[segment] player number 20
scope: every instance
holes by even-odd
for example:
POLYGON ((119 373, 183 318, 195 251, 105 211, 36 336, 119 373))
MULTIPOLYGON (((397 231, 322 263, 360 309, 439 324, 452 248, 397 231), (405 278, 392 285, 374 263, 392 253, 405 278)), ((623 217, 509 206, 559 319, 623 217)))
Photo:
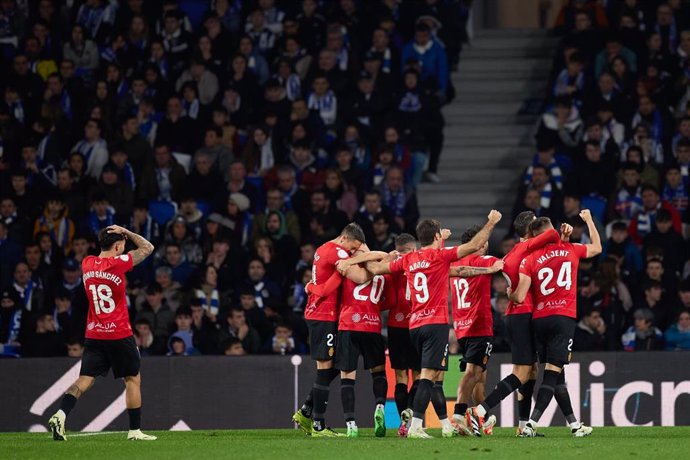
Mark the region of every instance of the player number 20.
MULTIPOLYGON (((566 290, 570 290, 572 283, 572 273, 571 262, 567 261, 562 264, 556 280, 556 285, 565 289, 566 290)), ((549 267, 545 267, 538 272, 538 277, 541 281, 540 290, 543 295, 549 295, 555 291, 555 287, 548 287, 554 276, 553 270, 549 267)))
POLYGON ((413 285, 416 292, 415 296, 418 303, 426 303, 429 299, 429 295, 427 278, 424 273, 419 272, 415 274, 413 280, 413 285))
POLYGON ((102 313, 110 314, 115 308, 115 302, 112 298, 112 290, 108 285, 102 284, 96 285, 89 285, 96 314, 99 315, 102 313))
POLYGON ((365 301, 370 300, 372 304, 376 305, 380 301, 383 291, 385 282, 385 278, 380 275, 375 275, 373 279, 366 282, 357 286, 354 290, 353 295, 355 299, 361 301, 365 301), (369 297, 361 293, 363 289, 367 287, 370 283, 372 285, 369 297))

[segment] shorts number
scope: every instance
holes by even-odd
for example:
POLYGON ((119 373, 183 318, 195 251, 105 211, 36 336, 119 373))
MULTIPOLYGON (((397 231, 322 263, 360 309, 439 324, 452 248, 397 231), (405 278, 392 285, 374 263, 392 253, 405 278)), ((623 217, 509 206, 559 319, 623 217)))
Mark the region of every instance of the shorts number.
POLYGON ((569 339, 569 343, 567 348, 569 352, 572 352, 573 343, 573 339, 569 339))
POLYGON ((449 344, 446 344, 444 351, 444 358, 448 356, 448 354, 449 344))
POLYGON ((327 339, 327 342, 326 340, 327 346, 332 347, 333 345, 334 338, 334 334, 330 333, 326 335, 327 339))
POLYGON ((418 303, 426 303, 429 299, 429 295, 427 279, 426 275, 420 272, 414 274, 413 284, 416 292, 415 296, 418 303))
POLYGON ((361 301, 365 301, 370 300, 372 304, 376 305, 380 301, 384 288, 385 282, 385 278, 380 275, 376 275, 373 279, 359 285, 354 289, 353 293, 353 297, 357 300, 361 301), (371 288, 369 296, 364 295, 360 292, 371 284, 371 288))
POLYGON ((485 355, 489 357, 490 357, 493 349, 493 346, 491 342, 487 342, 486 346, 485 355))
MULTIPOLYGON (((572 283, 572 264, 569 260, 562 263, 561 267, 556 280, 556 285, 566 290, 570 290, 572 283)), ((544 296, 552 294, 555 290, 555 288, 546 286, 553 280, 554 272, 550 267, 545 267, 538 272, 538 279, 542 281, 539 289, 544 296)))
POLYGON ((457 299, 458 307, 460 309, 468 309, 471 307, 471 303, 465 301, 467 295, 469 291, 469 285, 467 280, 462 278, 454 278, 453 282, 457 299))
POLYGON ((89 289, 91 292, 96 315, 103 313, 110 314, 115 308, 115 302, 112 298, 112 290, 108 285, 102 284, 96 285, 89 285, 89 289))

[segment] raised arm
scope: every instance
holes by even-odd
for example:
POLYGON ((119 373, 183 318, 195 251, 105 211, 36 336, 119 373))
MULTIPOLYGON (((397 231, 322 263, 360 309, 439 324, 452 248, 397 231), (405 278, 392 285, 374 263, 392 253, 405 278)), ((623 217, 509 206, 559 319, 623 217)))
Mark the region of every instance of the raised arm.
POLYGON ((571 234, 572 234, 573 228, 571 225, 563 223, 561 226, 561 241, 564 242, 569 242, 571 234))
POLYGON ((462 266, 451 267, 450 272, 450 277, 465 277, 463 278, 492 274, 502 270, 504 265, 503 260, 499 260, 493 263, 491 267, 484 267, 462 266))
POLYGON ((587 209, 585 209, 580 212, 580 216, 587 225, 591 243, 586 245, 587 251, 586 257, 589 258, 599 255, 602 251, 602 246, 600 236, 595 224, 592 218, 590 211, 587 209))
POLYGON ((488 221, 485 225, 469 242, 457 246, 457 258, 459 259, 465 256, 473 253, 481 249, 488 240, 494 228, 501 218, 502 217, 500 211, 492 210, 488 216, 488 221))
POLYGON ((340 285, 343 279, 339 272, 335 271, 334 272, 325 283, 318 285, 311 281, 305 286, 305 290, 307 294, 313 294, 321 297, 325 297, 329 295, 337 289, 340 285))
POLYGON ((148 256, 152 254, 154 247, 150 242, 141 236, 125 228, 116 225, 108 226, 108 233, 117 233, 122 234, 134 244, 137 248, 127 253, 132 257, 133 265, 137 265, 147 258, 148 256))
POLYGON ((508 290, 508 295, 509 299, 515 303, 519 304, 523 302, 528 292, 531 285, 531 277, 521 273, 519 278, 519 282, 517 288, 512 293, 509 287, 508 290))
POLYGON ((527 240, 527 251, 530 252, 543 247, 547 245, 547 244, 558 243, 560 239, 560 235, 558 233, 555 229, 550 229, 535 237, 527 240))

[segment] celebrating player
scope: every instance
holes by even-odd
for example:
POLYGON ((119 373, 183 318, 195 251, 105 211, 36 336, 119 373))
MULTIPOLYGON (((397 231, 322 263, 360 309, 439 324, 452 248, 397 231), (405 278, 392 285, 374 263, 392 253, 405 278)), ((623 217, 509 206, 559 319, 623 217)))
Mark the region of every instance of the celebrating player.
MULTIPOLYGON (((385 343, 381 333, 382 326, 380 312, 393 295, 393 285, 391 275, 368 275, 369 279, 363 283, 357 283, 351 280, 348 273, 343 273, 347 278, 343 281, 342 286, 335 365, 336 369, 341 370, 341 399, 347 427, 347 437, 358 437, 358 430, 355 420, 355 383, 357 364, 361 354, 365 369, 370 370, 372 377, 373 389, 376 405, 374 415, 374 432, 376 437, 384 437, 386 432, 384 409, 388 387, 385 371, 385 343)), ((395 253, 387 259, 392 260, 398 255, 395 253)))
POLYGON ((126 405, 129 417, 129 425, 128 440, 157 440, 155 436, 144 434, 140 429, 141 416, 140 365, 141 361, 130 324, 126 298, 126 282, 125 273, 144 260, 153 252, 154 246, 144 238, 122 227, 114 225, 101 230, 98 235, 98 240, 101 251, 98 256, 86 256, 82 262, 83 282, 89 299, 88 322, 80 375, 63 397, 60 408, 48 421, 55 440, 66 441, 65 428, 66 418, 82 395, 91 388, 97 376, 106 375, 112 367, 114 378, 124 378, 126 390, 126 405), (132 241, 137 248, 123 255, 127 240, 132 241))
MULTIPOLYGON (((395 287, 395 297, 389 303, 388 328, 388 347, 391 366, 394 370, 396 378, 396 383, 394 395, 396 406, 401 418, 401 424, 398 431, 400 437, 407 437, 407 424, 412 420, 412 404, 419 382, 420 368, 421 361, 410 339, 409 326, 409 320, 411 313, 410 293, 404 272, 399 272, 391 275, 392 283, 395 287), (408 381, 410 369, 412 373, 413 382, 408 392, 408 381)), ((416 240, 412 235, 404 233, 395 238, 395 249, 402 256, 416 250, 416 240)))
MULTIPOLYGON (((453 326, 463 358, 460 364, 460 370, 465 373, 458 387, 458 394, 453 417, 453 421, 468 435, 472 434, 466 423, 465 417, 470 396, 474 395, 475 402, 480 403, 485 399, 484 387, 486 376, 486 367, 492 351, 493 323, 491 300, 491 274, 503 269, 504 261, 487 255, 488 241, 477 251, 459 260, 451 265, 451 289, 453 326)), ((461 243, 468 243, 480 231, 480 227, 476 226, 464 232, 461 238, 461 243)), ((491 434, 496 419, 493 417, 484 421, 483 430, 485 434, 491 434)))
MULTIPOLYGON (((338 304, 340 293, 339 289, 342 279, 336 270, 336 262, 347 259, 365 243, 364 231, 356 224, 352 223, 346 226, 338 237, 320 246, 315 252, 311 284, 318 292, 310 292, 304 316, 308 326, 311 356, 317 363, 317 371, 314 384, 302 407, 293 416, 293 421, 309 434, 316 437, 334 437, 342 435, 325 426, 325 413, 328 400, 330 383, 337 377, 338 371, 332 366, 335 355, 338 326, 337 318, 338 304)), ((381 253, 368 252, 360 256, 362 262, 381 259, 381 253)), ((363 278, 354 280, 362 283, 366 281, 366 273, 363 278)))
MULTIPOLYGON (((560 388, 567 393, 567 389, 562 372, 564 366, 570 362, 576 322, 577 272, 580 259, 591 258, 601 253, 602 249, 600 238, 589 210, 581 210, 580 216, 588 226, 591 244, 572 244, 568 242, 561 242, 547 245, 531 254, 522 261, 520 268, 520 281, 514 293, 508 294, 518 303, 523 301, 531 287, 534 306, 532 321, 536 342, 537 352, 541 361, 545 363, 543 381, 538 393, 535 408, 523 431, 525 437, 534 437, 539 419, 553 397, 556 387, 560 388)), ((541 217, 535 220, 530 226, 530 233, 536 236, 553 229, 550 219, 541 217)), ((592 429, 576 421, 570 409, 572 418, 568 420, 573 433, 577 438, 591 434, 592 429)))
MULTIPOLYGON (((411 339, 421 357, 421 378, 413 404, 413 416, 408 433, 409 438, 432 438, 422 427, 424 413, 432 397, 432 391, 439 391, 444 400, 442 388, 434 389, 434 382, 441 380, 442 373, 447 370, 448 340, 448 306, 447 299, 450 264, 463 257, 480 249, 486 242, 496 224, 500 221, 501 215, 498 211, 492 210, 489 215, 488 222, 470 242, 456 247, 444 248, 440 225, 437 221, 429 219, 422 220, 417 226, 416 230, 422 249, 407 254, 391 262, 381 262, 369 264, 368 268, 374 274, 405 272, 412 299, 412 314, 410 318, 410 333, 411 339)), ((442 436, 447 437, 455 436, 458 430, 448 419, 446 414, 442 413, 438 415, 442 426, 442 436)), ((339 263, 338 268, 341 272, 350 265, 361 262, 357 257, 339 263)))
MULTIPOLYGON (((511 303, 506 312, 506 317, 511 348, 513 369, 512 373, 497 384, 494 390, 478 406, 467 409, 466 422, 472 429, 475 436, 481 436, 481 432, 487 412, 497 405, 510 394, 519 388, 518 403, 520 419, 526 411, 525 422, 531 408, 531 401, 532 390, 523 392, 530 382, 533 390, 534 381, 530 380, 536 360, 531 325, 531 317, 532 307, 531 298, 528 294, 521 303, 511 303)), ((519 214, 514 221, 515 232, 520 236, 520 240, 504 258, 503 273, 508 282, 509 286, 517 286, 519 279, 519 269, 520 263, 529 253, 550 243, 556 243, 560 240, 558 233, 554 230, 545 232, 538 237, 529 239, 529 226, 536 217, 533 212, 527 211, 519 214)), ((522 421, 519 430, 525 425, 522 421)))

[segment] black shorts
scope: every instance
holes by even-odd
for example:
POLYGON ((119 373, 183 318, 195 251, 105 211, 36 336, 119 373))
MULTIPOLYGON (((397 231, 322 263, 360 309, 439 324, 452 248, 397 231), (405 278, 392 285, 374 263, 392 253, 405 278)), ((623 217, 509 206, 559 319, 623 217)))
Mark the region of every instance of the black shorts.
POLYGON ((334 363, 334 367, 339 370, 347 372, 355 371, 357 368, 359 357, 362 356, 365 369, 371 369, 376 367, 385 365, 385 343, 381 334, 369 332, 342 330, 338 332, 336 356, 334 363))
POLYGON ((508 336, 510 342, 512 357, 512 364, 517 365, 531 365, 538 361, 535 350, 534 336, 532 326, 532 317, 531 313, 507 315, 506 320, 508 336))
POLYGON ((421 371, 421 360, 416 350, 411 341, 409 328, 388 327, 388 346, 390 362, 393 369, 411 369, 417 371, 421 371))
POLYGON ((410 336, 415 349, 421 358, 421 369, 448 370, 448 347, 449 325, 443 324, 432 324, 410 329, 410 336))
POLYGON ((114 379, 138 375, 140 370, 141 360, 138 348, 135 341, 134 337, 130 336, 122 339, 114 340, 85 339, 80 375, 94 377, 107 375, 109 370, 112 368, 114 379))
POLYGON ((312 320, 307 320, 309 336, 310 354, 312 359, 319 361, 326 361, 334 359, 336 350, 337 330, 337 322, 312 320))
POLYGON ((485 370, 493 349, 492 341, 493 337, 489 336, 479 336, 477 337, 465 337, 459 340, 459 351, 463 356, 460 362, 460 371, 465 372, 467 364, 471 364, 479 366, 485 370))
POLYGON ((572 355, 572 351, 573 339, 576 326, 576 320, 569 317, 559 315, 555 315, 533 320, 533 327, 535 335, 536 348, 539 359, 541 363, 548 363, 560 367, 562 367, 570 362, 572 355))

